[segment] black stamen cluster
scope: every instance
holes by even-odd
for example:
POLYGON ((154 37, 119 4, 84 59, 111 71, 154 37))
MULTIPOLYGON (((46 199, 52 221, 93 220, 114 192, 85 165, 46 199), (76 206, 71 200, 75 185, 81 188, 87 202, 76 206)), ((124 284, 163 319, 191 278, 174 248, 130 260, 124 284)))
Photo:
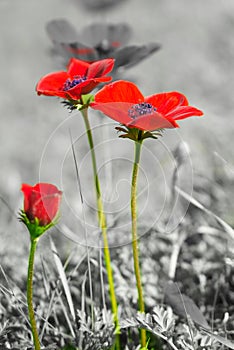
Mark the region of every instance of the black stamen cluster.
POLYGON ((141 102, 143 103, 136 104, 131 107, 128 111, 128 115, 133 119, 137 119, 139 117, 148 114, 153 114, 151 113, 156 112, 157 109, 150 104, 151 103, 141 102))
POLYGON ((66 91, 83 82, 88 79, 87 78, 86 76, 75 76, 73 80, 67 79, 65 83, 64 82, 63 90, 66 91))

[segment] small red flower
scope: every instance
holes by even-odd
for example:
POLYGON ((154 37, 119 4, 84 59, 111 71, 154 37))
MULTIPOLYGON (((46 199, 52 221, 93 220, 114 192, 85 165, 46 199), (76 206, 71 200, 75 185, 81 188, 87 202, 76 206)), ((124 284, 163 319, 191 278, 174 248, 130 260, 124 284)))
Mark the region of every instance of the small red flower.
POLYGON ((39 226, 46 226, 52 223, 58 213, 61 200, 62 192, 55 186, 51 184, 45 183, 39 183, 34 186, 31 186, 27 184, 22 184, 21 189, 24 195, 24 212, 26 215, 28 220, 33 223, 35 219, 39 221, 39 226))
POLYGON ((141 130, 150 131, 165 128, 174 128, 179 127, 175 120, 183 119, 192 116, 199 116, 204 115, 202 111, 189 105, 185 96, 178 92, 168 92, 156 94, 146 97, 144 97, 135 84, 125 81, 117 81, 103 87, 95 96, 94 102, 89 105, 93 108, 101 111, 106 115, 129 128, 137 128, 141 130))
POLYGON ((73 58, 71 58, 67 68, 67 72, 63 71, 48 74, 41 79, 36 86, 36 90, 39 95, 57 96, 66 99, 80 100, 81 95, 90 93, 99 83, 104 82, 108 82, 113 78, 105 76, 114 68, 114 59, 106 59, 97 61, 90 63, 73 58))

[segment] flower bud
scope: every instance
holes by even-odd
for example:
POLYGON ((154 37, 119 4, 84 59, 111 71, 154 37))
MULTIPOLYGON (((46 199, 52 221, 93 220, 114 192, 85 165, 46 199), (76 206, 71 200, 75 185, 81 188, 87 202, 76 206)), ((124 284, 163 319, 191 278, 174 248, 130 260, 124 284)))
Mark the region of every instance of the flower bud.
POLYGON ((55 224, 55 221, 58 215, 61 200, 62 192, 55 186, 51 184, 45 183, 39 183, 34 186, 31 186, 27 184, 22 184, 21 189, 24 195, 24 209, 22 210, 20 219, 27 226, 31 236, 34 238, 39 237, 43 233, 49 228, 55 224))

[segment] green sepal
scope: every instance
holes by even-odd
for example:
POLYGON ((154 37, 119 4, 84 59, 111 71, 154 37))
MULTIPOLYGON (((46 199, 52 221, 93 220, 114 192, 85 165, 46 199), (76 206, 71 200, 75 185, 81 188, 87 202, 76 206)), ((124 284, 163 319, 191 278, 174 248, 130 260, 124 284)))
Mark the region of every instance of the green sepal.
POLYGON ((74 100, 64 100, 60 102, 65 106, 63 107, 67 107, 67 108, 71 113, 74 110, 78 109, 77 108, 78 101, 74 100))
POLYGON ((28 218, 26 214, 23 210, 21 210, 19 216, 19 220, 24 223, 27 227, 31 237, 31 239, 35 239, 40 237, 44 232, 55 225, 58 219, 57 217, 53 222, 52 222, 45 226, 40 226, 39 224, 39 220, 36 216, 34 220, 34 221, 31 222, 28 218))
POLYGON ((124 133, 118 136, 121 138, 128 138, 134 141, 140 141, 139 136, 141 132, 142 131, 136 128, 129 128, 126 126, 122 125, 121 127, 116 127, 117 132, 121 132, 124 133))
POLYGON ((150 132, 148 131, 144 132, 143 137, 142 135, 142 140, 147 139, 145 138, 149 138, 158 139, 158 137, 162 136, 163 129, 158 129, 158 130, 150 132))
POLYGON ((128 128, 128 127, 123 125, 123 126, 118 127, 114 128, 120 133, 120 132, 124 133, 118 136, 121 138, 126 138, 130 139, 134 141, 142 141, 146 139, 147 138, 151 138, 156 139, 160 136, 162 136, 163 129, 158 129, 154 131, 144 131, 137 128, 128 128))
POLYGON ((69 99, 62 101, 62 104, 67 107, 70 111, 77 110, 81 110, 85 109, 89 107, 90 102, 94 101, 94 95, 92 94, 81 95, 81 99, 77 100, 69 99))
POLYGON ((81 98, 80 103, 82 103, 78 106, 81 106, 77 109, 82 110, 88 108, 90 103, 94 101, 94 95, 92 94, 85 94, 87 95, 82 95, 81 98))

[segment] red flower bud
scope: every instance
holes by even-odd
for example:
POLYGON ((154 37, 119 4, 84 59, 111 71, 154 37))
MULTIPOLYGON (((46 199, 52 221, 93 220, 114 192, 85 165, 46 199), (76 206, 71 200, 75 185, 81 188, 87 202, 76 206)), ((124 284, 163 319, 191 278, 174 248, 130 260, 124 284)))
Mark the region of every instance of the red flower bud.
POLYGON ((24 213, 26 214, 27 218, 31 223, 38 222, 39 226, 46 226, 52 223, 58 213, 61 200, 62 192, 55 186, 51 184, 45 183, 39 183, 34 186, 31 186, 27 184, 22 184, 21 190, 24 194, 24 213))

